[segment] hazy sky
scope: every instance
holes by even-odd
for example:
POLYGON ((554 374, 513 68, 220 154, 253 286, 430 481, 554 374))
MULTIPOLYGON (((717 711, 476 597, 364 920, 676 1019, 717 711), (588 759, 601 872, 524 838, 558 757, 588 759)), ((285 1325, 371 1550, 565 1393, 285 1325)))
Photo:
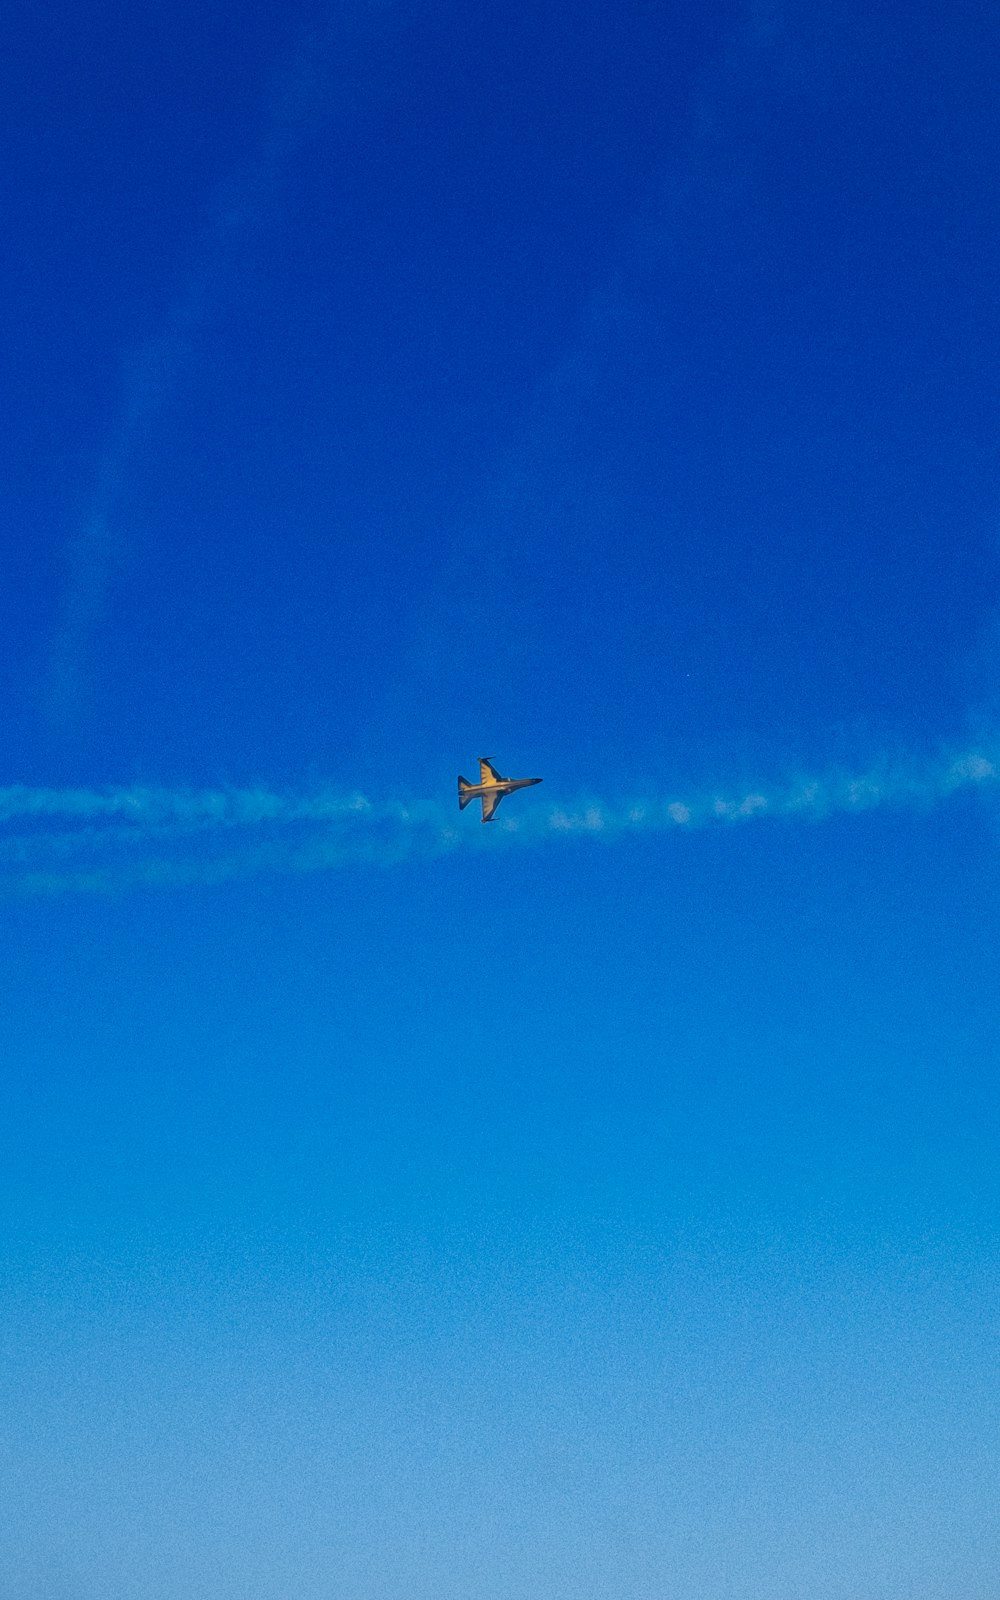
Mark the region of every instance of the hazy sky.
POLYGON ((136 5, 22 7, 4 28, 4 374, 0 829, 2 1015, 0 1593, 24 1600, 992 1600, 1000 1556, 1000 616, 997 175, 1000 23, 990 5, 594 3, 234 0, 136 5), (481 753, 544 786, 508 799, 488 829, 454 795, 481 753))

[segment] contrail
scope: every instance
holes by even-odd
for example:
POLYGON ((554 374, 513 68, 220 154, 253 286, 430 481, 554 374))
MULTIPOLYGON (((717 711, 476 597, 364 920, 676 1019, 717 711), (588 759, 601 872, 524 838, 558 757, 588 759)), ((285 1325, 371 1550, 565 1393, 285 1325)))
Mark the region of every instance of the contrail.
POLYGON ((622 836, 732 826, 759 820, 818 822, 835 814, 857 814, 883 808, 927 810, 962 792, 995 795, 1000 791, 1000 751, 984 747, 923 762, 883 761, 858 771, 833 771, 754 787, 640 795, 614 801, 585 797, 570 805, 512 807, 486 829, 458 816, 444 800, 376 800, 326 787, 304 793, 263 787, 194 789, 131 785, 107 789, 7 787, 0 790, 0 890, 9 894, 106 893, 137 886, 208 884, 265 874, 311 873, 347 866, 389 868, 407 859, 428 859, 458 850, 487 849, 578 836, 611 840, 622 836))

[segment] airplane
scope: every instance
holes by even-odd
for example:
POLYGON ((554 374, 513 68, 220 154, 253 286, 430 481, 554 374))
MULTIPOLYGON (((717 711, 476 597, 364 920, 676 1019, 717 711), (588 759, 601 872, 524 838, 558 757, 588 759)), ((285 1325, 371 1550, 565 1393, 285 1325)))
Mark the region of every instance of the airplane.
POLYGON ((480 779, 479 784, 472 784, 462 776, 458 777, 459 806, 461 811, 474 797, 482 797, 482 823, 491 821, 503 797, 519 789, 535 785, 541 782, 541 778, 530 778, 517 780, 505 779, 499 775, 486 756, 479 759, 480 779))

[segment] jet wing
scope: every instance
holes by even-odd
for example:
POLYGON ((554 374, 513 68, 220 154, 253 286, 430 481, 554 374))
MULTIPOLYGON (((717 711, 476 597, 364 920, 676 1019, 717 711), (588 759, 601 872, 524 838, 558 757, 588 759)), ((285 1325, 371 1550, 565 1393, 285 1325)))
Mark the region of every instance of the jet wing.
POLYGON ((482 796, 482 822, 486 823, 491 820, 504 796, 504 792, 496 792, 491 794, 482 796))
POLYGON ((480 778, 480 784, 484 786, 500 783, 504 781, 496 771, 487 758, 479 758, 480 778))

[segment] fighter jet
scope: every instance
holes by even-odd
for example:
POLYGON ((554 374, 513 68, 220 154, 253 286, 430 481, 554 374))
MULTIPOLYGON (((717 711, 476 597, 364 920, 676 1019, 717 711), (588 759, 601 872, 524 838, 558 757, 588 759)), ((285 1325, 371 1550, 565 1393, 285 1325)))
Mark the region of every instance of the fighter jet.
POLYGON ((488 758, 479 759, 480 779, 478 784, 472 784, 462 776, 458 777, 459 806, 461 811, 474 797, 482 797, 482 823, 491 821, 503 797, 516 790, 540 783, 543 779, 533 778, 514 780, 502 778, 491 764, 488 758))

